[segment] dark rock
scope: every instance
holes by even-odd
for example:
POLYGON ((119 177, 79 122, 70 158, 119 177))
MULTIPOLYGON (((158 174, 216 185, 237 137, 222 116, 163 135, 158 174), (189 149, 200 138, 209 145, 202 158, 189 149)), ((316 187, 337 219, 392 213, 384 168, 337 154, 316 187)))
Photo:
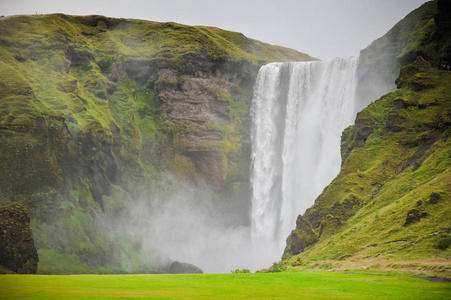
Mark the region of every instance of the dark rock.
POLYGON ((385 129, 389 132, 400 132, 406 129, 406 127, 410 126, 410 121, 407 114, 404 110, 395 110, 389 112, 387 117, 385 129))
POLYGON ((189 273, 202 274, 203 272, 201 269, 194 265, 188 263, 184 263, 176 261, 173 261, 169 268, 169 273, 174 274, 184 274, 189 273))
POLYGON ((38 254, 34 244, 33 238, 29 223, 30 219, 26 210, 22 205, 16 203, 6 206, 0 207, 0 265, 10 270, 15 273, 24 274, 34 274, 37 272, 38 260, 38 254))
POLYGON ((294 255, 296 255, 302 252, 309 246, 317 242, 318 241, 318 237, 313 230, 311 225, 309 221, 303 216, 299 215, 296 221, 296 229, 292 231, 290 235, 287 239, 287 244, 282 258, 286 259, 294 255))
POLYGON ((124 67, 126 72, 128 76, 136 81, 138 85, 144 86, 148 86, 149 88, 153 88, 154 83, 157 81, 158 77, 156 61, 154 60, 145 60, 147 61, 139 60, 130 60, 125 62, 124 67))
POLYGON ((407 214, 407 216, 405 222, 404 227, 417 222, 421 220, 422 218, 426 218, 428 214, 425 212, 421 213, 416 209, 411 209, 407 214))
POLYGON ((76 48, 72 46, 69 46, 66 52, 66 58, 71 61, 70 62, 71 66, 82 66, 88 64, 90 60, 94 58, 93 54, 86 48, 76 48))
POLYGON ((404 87, 410 87, 414 91, 420 91, 428 89, 435 87, 429 81, 425 81, 423 77, 419 76, 414 76, 421 72, 425 71, 431 68, 431 64, 427 61, 426 61, 420 56, 418 56, 415 61, 411 64, 406 66, 401 69, 399 77, 397 78, 395 82, 398 89, 404 87))
POLYGON ((431 193, 430 196, 429 203, 433 204, 437 204, 439 201, 441 197, 440 194, 436 193, 431 193))
POLYGON ((424 57, 418 56, 414 62, 413 61, 413 65, 417 67, 418 69, 423 70, 427 70, 431 68, 431 66, 430 62, 427 61, 422 58, 424 57))
POLYGON ((394 106, 395 110, 398 110, 406 108, 410 106, 410 104, 405 101, 405 100, 401 98, 398 98, 394 100, 394 106))
POLYGON ((362 117, 362 113, 358 113, 355 122, 355 129, 359 135, 365 139, 366 140, 373 131, 373 125, 370 119, 362 117))

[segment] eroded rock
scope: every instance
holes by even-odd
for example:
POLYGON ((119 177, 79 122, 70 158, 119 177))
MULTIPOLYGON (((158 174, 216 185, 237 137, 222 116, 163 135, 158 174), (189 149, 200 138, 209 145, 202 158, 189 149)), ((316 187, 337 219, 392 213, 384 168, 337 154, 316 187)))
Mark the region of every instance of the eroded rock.
POLYGON ((6 206, 0 207, 0 265, 10 270, 14 273, 25 274, 34 274, 37 272, 38 262, 38 254, 35 247, 31 229, 30 228, 30 219, 26 210, 22 205, 16 203, 6 206))

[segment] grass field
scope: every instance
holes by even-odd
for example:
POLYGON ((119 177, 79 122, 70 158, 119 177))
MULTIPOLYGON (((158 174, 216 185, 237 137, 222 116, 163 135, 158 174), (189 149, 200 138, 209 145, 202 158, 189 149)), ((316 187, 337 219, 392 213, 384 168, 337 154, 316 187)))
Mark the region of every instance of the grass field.
POLYGON ((416 278, 392 276, 376 276, 357 274, 346 274, 335 272, 303 272, 295 273, 286 272, 282 273, 246 274, 162 275, 0 275, 0 299, 143 299, 259 299, 263 298, 280 299, 438 299, 451 299, 451 283, 443 283, 431 282, 416 278))

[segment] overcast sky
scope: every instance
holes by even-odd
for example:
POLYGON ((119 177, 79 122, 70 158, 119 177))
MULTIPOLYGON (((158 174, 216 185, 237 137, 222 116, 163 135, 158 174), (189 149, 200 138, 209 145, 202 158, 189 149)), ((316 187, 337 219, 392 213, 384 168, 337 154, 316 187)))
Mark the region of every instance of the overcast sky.
POLYGON ((213 26, 228 30, 241 32, 248 37, 269 43, 295 49, 321 59, 328 59, 338 56, 357 56, 359 51, 384 34, 411 11, 423 4, 426 0, 97 0, 0 0, 0 15, 61 13, 77 15, 99 14, 111 17, 131 18, 165 22, 170 21, 184 24, 213 26))

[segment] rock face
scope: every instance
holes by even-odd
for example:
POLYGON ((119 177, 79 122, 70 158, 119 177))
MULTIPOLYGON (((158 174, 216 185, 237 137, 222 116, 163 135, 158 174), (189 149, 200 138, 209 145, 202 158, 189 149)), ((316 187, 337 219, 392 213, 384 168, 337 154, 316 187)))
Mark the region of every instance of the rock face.
POLYGON ((183 193, 181 186, 188 185, 198 190, 210 192, 208 196, 202 196, 206 203, 221 206, 225 215, 242 224, 248 224, 250 155, 249 136, 249 109, 253 94, 253 85, 259 67, 267 62, 314 60, 310 56, 288 49, 249 39, 242 34, 209 27, 195 27, 178 24, 107 18, 102 16, 79 17, 55 14, 34 16, 13 16, 0 19, 0 165, 0 205, 19 201, 27 208, 33 221, 36 246, 47 255, 41 255, 41 266, 47 262, 65 262, 55 270, 70 272, 70 262, 75 257, 93 269, 105 266, 120 267, 122 258, 137 250, 119 242, 124 236, 112 237, 116 225, 134 220, 132 210, 136 202, 146 199, 146 205, 152 206, 160 199, 176 193, 183 193))
POLYGON ((35 247, 32 233, 30 227, 30 219, 26 210, 21 204, 11 204, 11 205, 0 207, 0 265, 10 270, 14 273, 23 274, 34 274, 37 272, 38 262, 38 255, 35 247))
POLYGON ((169 269, 169 273, 174 274, 202 274, 203 272, 201 269, 194 265, 188 263, 184 263, 176 261, 175 261, 170 265, 169 269))
POLYGON ((312 245, 318 241, 318 236, 313 230, 309 221, 303 216, 299 215, 296 221, 296 230, 293 230, 289 237, 287 239, 287 247, 282 258, 282 259, 286 259, 290 254, 295 253, 300 253, 304 251, 308 246, 312 245), (302 230, 298 230, 299 227, 302 230))

